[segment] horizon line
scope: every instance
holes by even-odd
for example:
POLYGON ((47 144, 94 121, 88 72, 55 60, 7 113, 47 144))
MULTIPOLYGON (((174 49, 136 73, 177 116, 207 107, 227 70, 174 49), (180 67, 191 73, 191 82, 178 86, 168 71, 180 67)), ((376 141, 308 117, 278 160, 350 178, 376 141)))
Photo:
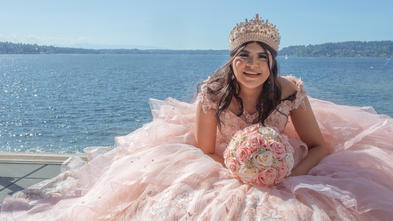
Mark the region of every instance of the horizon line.
MULTIPOLYGON (((173 49, 147 48, 141 49, 136 47, 134 48, 85 48, 79 47, 65 46, 47 45, 43 45, 35 43, 12 42, 10 42, 12 41, 0 41, 0 43, 22 44, 25 45, 35 45, 41 47, 48 47, 67 48, 74 49, 95 50, 137 50, 146 51, 153 50, 157 51, 161 50, 180 51, 227 51, 230 49, 173 49)), ((281 48, 279 51, 285 48, 291 47, 306 46, 312 46, 328 44, 346 43, 351 42, 367 43, 372 42, 392 42, 392 40, 383 40, 363 41, 358 41, 354 40, 352 41, 328 42, 324 43, 314 44, 292 45, 281 48)), ((142 47, 146 47, 144 46, 139 46, 142 47)))

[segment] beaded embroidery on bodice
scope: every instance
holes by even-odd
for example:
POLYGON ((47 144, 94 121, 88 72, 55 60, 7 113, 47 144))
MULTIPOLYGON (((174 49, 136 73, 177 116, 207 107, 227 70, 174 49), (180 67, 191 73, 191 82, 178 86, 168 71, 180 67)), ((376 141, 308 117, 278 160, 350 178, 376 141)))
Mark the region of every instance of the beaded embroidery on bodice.
POLYGON ((258 117, 258 112, 252 113, 254 114, 249 114, 244 108, 243 110, 243 114, 245 118, 245 121, 249 124, 253 123, 258 117))
MULTIPOLYGON (((307 95, 303 88, 303 82, 299 79, 293 76, 282 76, 291 81, 296 85, 297 90, 295 96, 291 99, 285 100, 281 102, 265 121, 265 125, 277 128, 280 132, 284 131, 287 124, 290 111, 299 107, 299 105, 303 104, 304 99, 307 95)), ((229 110, 227 109, 222 112, 221 119, 221 133, 217 127, 216 144, 216 153, 221 156, 225 149, 227 145, 236 131, 240 130, 250 125, 256 120, 251 118, 257 118, 258 114, 257 112, 253 114, 254 116, 249 116, 247 121, 247 114, 245 114, 246 120, 245 120, 229 110)), ((209 78, 204 81, 201 87, 201 91, 198 96, 198 100, 202 101, 202 107, 203 111, 211 109, 216 109, 217 105, 208 98, 207 89, 207 81, 209 78)))

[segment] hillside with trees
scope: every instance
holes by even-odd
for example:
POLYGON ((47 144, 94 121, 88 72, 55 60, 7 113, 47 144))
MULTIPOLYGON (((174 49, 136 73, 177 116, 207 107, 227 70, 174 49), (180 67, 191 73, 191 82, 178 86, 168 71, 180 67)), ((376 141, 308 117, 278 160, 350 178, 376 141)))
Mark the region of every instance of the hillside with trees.
POLYGON ((349 42, 329 43, 314 45, 289 46, 279 51, 279 55, 284 56, 313 57, 393 57, 393 41, 371 41, 367 42, 353 41, 347 41, 349 42))

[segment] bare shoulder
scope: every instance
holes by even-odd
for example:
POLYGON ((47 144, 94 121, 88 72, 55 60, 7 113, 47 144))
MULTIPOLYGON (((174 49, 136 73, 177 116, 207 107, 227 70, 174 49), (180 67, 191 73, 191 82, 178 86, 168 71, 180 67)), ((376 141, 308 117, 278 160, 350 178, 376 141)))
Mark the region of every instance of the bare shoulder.
POLYGON ((293 82, 283 76, 278 76, 278 81, 281 86, 281 99, 284 99, 295 93, 295 92, 297 89, 293 82))

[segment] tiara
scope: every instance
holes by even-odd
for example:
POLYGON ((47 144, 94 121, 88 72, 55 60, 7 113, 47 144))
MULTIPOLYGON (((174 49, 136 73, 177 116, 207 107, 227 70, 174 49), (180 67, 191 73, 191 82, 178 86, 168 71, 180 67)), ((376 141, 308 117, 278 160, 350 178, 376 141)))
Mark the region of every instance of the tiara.
POLYGON ((238 24, 233 28, 229 36, 229 41, 230 51, 234 50, 241 45, 246 42, 253 41, 257 41, 262 42, 268 45, 273 48, 277 53, 280 41, 280 37, 279 32, 275 25, 268 22, 268 20, 264 21, 263 19, 260 19, 257 13, 254 19, 253 17, 249 22, 246 18, 245 21, 238 24))

